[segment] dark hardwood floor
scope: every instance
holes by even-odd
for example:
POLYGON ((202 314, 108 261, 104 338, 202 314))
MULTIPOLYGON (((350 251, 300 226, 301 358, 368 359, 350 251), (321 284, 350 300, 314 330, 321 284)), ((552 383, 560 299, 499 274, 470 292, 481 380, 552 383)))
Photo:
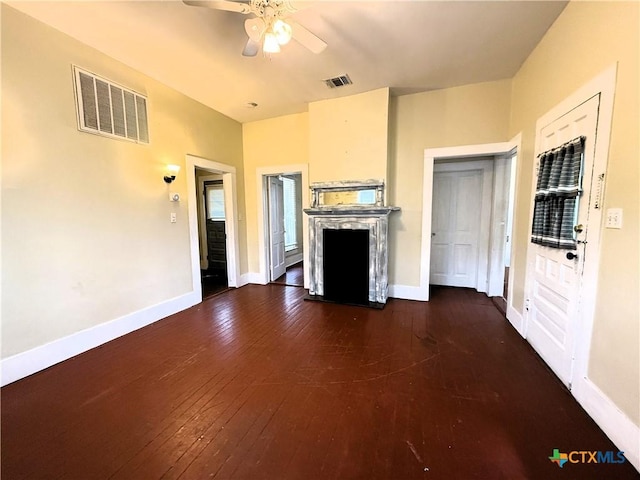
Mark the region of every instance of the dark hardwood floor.
POLYGON ((2 480, 25 479, 465 479, 638 479, 638 474, 630 464, 565 464, 562 469, 548 459, 554 450, 618 451, 486 297, 466 289, 434 288, 430 303, 390 300, 383 310, 304 301, 305 289, 276 285, 248 286, 214 296, 201 304, 2 388, 2 480))
POLYGON ((292 286, 297 286, 301 287, 304 286, 304 280, 303 263, 301 262, 287 268, 285 274, 281 276, 277 279, 272 282, 276 284, 292 286))
POLYGON ((217 272, 213 274, 205 270, 204 269, 201 273, 202 294, 203 300, 223 292, 229 289, 226 275, 222 275, 217 272))

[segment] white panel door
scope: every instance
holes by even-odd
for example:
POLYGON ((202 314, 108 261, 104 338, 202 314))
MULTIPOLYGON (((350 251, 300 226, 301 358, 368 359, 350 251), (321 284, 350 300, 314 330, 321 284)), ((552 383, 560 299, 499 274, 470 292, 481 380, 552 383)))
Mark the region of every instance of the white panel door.
POLYGON ((432 228, 430 284, 463 287, 477 287, 478 253, 482 198, 483 170, 468 170, 466 171, 434 172, 433 181, 432 228))
MULTIPOLYGON (((536 155, 554 148, 582 135, 586 136, 582 182, 583 192, 579 199, 577 225, 582 225, 582 232, 576 234, 579 242, 576 251, 557 249, 530 243, 528 252, 527 289, 528 320, 526 337, 535 349, 564 383, 570 387, 576 331, 581 328, 579 314, 580 286, 586 252, 589 227, 589 203, 591 195, 594 152, 598 114, 599 96, 596 96, 537 131, 536 155)), ((537 177, 537 167, 534 177, 537 177)))
POLYGON ((277 177, 268 177, 269 211, 270 252, 270 281, 275 280, 286 273, 285 254, 285 241, 283 189, 283 182, 277 177))

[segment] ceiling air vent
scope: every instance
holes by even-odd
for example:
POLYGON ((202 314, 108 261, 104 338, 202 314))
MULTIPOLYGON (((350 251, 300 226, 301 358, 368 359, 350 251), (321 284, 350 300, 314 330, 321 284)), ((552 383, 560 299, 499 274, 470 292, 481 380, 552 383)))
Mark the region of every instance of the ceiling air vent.
POLYGON ((149 140, 147 109, 147 98, 127 88, 74 66, 75 87, 79 129, 86 132, 148 144, 149 140))
POLYGON ((341 87, 347 85, 351 85, 353 82, 347 74, 346 74, 335 77, 324 80, 325 84, 330 88, 336 88, 341 87))

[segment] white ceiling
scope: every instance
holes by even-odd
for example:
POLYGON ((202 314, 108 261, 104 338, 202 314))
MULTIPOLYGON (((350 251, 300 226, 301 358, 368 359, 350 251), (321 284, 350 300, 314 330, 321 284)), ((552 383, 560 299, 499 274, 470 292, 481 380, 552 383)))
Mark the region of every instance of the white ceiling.
POLYGON ((136 1, 8 2, 14 7, 54 27, 238 121, 245 122, 305 111, 309 102, 364 92, 390 86, 392 94, 398 95, 512 77, 565 6, 567 1, 332 1, 294 2, 307 7, 292 15, 297 21, 328 43, 327 49, 317 56, 294 41, 269 58, 260 53, 255 57, 240 56, 246 41, 243 23, 247 17, 241 14, 186 6, 181 1, 136 1), (328 89, 322 79, 348 73, 355 84, 332 90, 328 89), (255 101, 259 107, 250 110, 246 105, 255 101))

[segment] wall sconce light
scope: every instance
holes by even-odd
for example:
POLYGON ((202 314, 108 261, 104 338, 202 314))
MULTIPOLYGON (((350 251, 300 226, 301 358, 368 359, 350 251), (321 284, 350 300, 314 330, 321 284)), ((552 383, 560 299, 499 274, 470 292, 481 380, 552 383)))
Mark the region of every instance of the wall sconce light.
POLYGON ((179 173, 180 167, 181 166, 175 165, 167 165, 164 178, 164 181, 168 184, 172 183, 176 178, 177 174, 179 173))

